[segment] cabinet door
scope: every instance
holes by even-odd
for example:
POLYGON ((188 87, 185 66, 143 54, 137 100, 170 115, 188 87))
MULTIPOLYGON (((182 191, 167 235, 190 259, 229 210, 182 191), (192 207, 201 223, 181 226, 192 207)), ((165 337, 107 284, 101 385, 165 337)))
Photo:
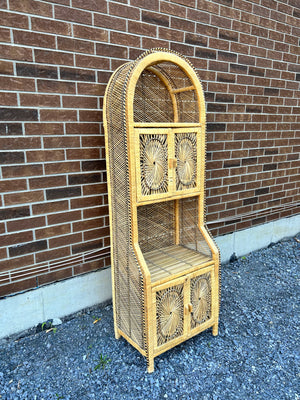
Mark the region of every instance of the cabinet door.
POLYGON ((191 304, 190 323, 190 329, 192 334, 198 330, 200 331, 206 329, 206 325, 210 325, 213 317, 213 307, 215 295, 214 290, 214 272, 212 268, 205 272, 192 274, 190 278, 190 298, 189 303, 191 304))
POLYGON ((170 157, 170 139, 167 130, 160 131, 156 134, 155 129, 140 130, 138 136, 139 147, 138 151, 139 157, 136 161, 137 169, 137 190, 138 198, 141 199, 149 200, 162 197, 169 194, 170 190, 170 177, 168 165, 168 161, 170 157))
POLYGON ((199 149, 200 135, 196 130, 192 131, 180 132, 180 130, 176 130, 174 133, 176 169, 176 185, 175 190, 176 194, 184 192, 193 191, 199 189, 199 178, 200 172, 198 166, 198 159, 199 149))
POLYGON ((156 288, 153 292, 153 299, 156 325, 155 328, 154 343, 155 353, 160 352, 172 347, 182 340, 186 336, 185 309, 185 290, 186 278, 181 278, 167 284, 162 285, 156 288))

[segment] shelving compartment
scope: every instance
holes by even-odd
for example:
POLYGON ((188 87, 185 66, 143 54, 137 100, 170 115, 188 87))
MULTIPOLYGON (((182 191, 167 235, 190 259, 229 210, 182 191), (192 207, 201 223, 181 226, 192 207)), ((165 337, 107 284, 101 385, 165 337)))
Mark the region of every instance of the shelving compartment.
POLYGON ((165 281, 181 275, 207 264, 212 261, 212 256, 211 251, 199 229, 198 224, 198 197, 192 197, 183 199, 157 203, 138 207, 138 216, 139 244, 151 276, 151 280, 152 284, 161 283, 165 281))

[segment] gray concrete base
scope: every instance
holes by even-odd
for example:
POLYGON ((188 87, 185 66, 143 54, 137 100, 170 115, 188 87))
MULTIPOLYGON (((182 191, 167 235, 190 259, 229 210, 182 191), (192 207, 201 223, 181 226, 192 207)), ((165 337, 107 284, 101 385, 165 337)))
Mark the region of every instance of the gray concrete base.
MULTIPOLYGON (((57 318, 61 318, 74 313, 82 309, 93 306, 111 299, 111 269, 105 269, 69 279, 23 293, 6 297, 0 301, 0 338, 21 332, 30 328, 49 319, 57 318)), ((282 219, 216 238, 221 254, 221 261, 224 263, 229 261, 230 256, 235 252, 238 258, 251 252, 267 246, 272 242, 276 242, 286 237, 290 237, 296 234, 300 231, 300 215, 282 219)))
POLYGON ((243 256, 253 251, 266 247, 271 243, 275 243, 284 238, 293 236, 300 232, 300 215, 296 215, 288 218, 285 218, 260 225, 255 226, 251 228, 239 231, 229 234, 217 237, 216 241, 221 253, 221 262, 224 263, 228 262, 232 254, 236 253, 237 258, 243 256))
POLYGON ((108 268, 51 284, 46 286, 19 294, 7 297, 0 301, 0 338, 2 338, 26 330, 49 319, 61 318, 85 308, 107 301, 112 298, 111 287, 111 270, 108 268))

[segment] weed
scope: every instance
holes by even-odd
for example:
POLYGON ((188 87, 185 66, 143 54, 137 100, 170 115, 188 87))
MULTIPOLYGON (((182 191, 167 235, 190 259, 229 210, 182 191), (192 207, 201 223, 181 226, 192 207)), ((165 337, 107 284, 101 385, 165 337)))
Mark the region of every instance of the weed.
POLYGON ((101 352, 99 358, 99 362, 94 368, 94 370, 96 370, 100 369, 104 370, 106 366, 107 366, 110 361, 111 363, 111 359, 108 358, 108 356, 103 356, 101 352))
POLYGON ((57 400, 61 400, 65 398, 63 396, 59 396, 56 392, 55 396, 56 395, 57 400))

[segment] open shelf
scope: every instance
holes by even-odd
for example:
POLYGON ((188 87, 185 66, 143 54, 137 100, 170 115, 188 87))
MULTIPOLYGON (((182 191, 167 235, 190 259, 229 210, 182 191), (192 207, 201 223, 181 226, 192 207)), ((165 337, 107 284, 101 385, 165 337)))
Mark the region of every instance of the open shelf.
POLYGON ((212 258, 196 251, 180 245, 174 245, 165 247, 147 252, 144 255, 151 277, 152 284, 159 281, 161 282, 164 278, 170 278, 174 275, 178 276, 178 275, 187 273, 191 269, 195 267, 201 267, 201 264, 206 264, 212 260, 212 258))

